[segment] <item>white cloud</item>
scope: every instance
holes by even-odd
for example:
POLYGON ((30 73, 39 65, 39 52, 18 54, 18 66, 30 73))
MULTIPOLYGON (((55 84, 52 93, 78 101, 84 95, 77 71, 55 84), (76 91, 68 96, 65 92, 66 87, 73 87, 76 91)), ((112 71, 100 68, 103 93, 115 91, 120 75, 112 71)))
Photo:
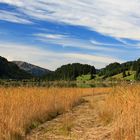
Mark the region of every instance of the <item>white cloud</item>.
MULTIPOLYGON (((139 42, 135 43, 134 42, 130 43, 129 41, 129 43, 123 39, 117 38, 116 39, 119 43, 114 44, 112 43, 104 43, 93 40, 90 40, 90 41, 93 45, 102 46, 106 47, 104 46, 109 47, 109 46, 112 47, 119 47, 117 46, 121 47, 120 46, 125 48, 129 48, 140 49, 140 43, 139 42)), ((116 51, 121 51, 122 53, 122 50, 120 50, 116 49, 116 51)), ((115 51, 115 48, 113 48, 114 50, 115 51)))
MULTIPOLYGON (((34 34, 34 36, 37 37, 37 40, 48 43, 60 45, 64 47, 71 47, 83 49, 89 50, 100 51, 112 52, 113 50, 113 52, 116 51, 118 52, 123 51, 116 48, 113 48, 113 46, 112 48, 113 44, 112 45, 112 47, 111 45, 111 44, 107 44, 111 47, 108 47, 106 46, 108 45, 106 44, 100 43, 98 43, 100 42, 93 44, 93 40, 91 41, 87 40, 79 39, 74 38, 68 35, 54 34, 40 33, 34 34), (105 45, 105 47, 101 47, 103 46, 105 45)), ((118 46, 115 43, 114 46, 118 46)))
POLYGON ((115 59, 115 58, 100 56, 85 54, 71 53, 70 53, 65 55, 69 56, 68 57, 77 59, 85 61, 89 61, 90 63, 93 62, 97 63, 97 62, 105 64, 108 64, 108 62, 112 63, 117 61, 122 62, 123 62, 123 61, 115 59))
POLYGON ((112 46, 110 47, 115 46, 124 46, 126 45, 122 44, 122 42, 114 44, 112 43, 113 44, 109 43, 104 43, 93 40, 90 40, 90 41, 93 45, 106 46, 112 46))
POLYGON ((27 24, 31 24, 32 22, 26 19, 20 17, 20 14, 16 13, 8 12, 9 11, 0 10, 0 19, 6 21, 15 22, 13 23, 27 24))
POLYGON ((12 5, 21 6, 23 2, 19 0, 0 0, 0 2, 5 3, 11 4, 12 5))
POLYGON ((2 43, 1 41, 0 46, 0 55, 7 58, 9 60, 19 60, 24 61, 41 66, 52 70, 57 69, 55 68, 59 67, 64 64, 71 63, 79 62, 80 63, 85 63, 93 65, 97 68, 99 68, 103 67, 111 62, 115 62, 115 61, 119 62, 123 62, 121 60, 106 56, 95 55, 91 55, 78 53, 69 53, 71 52, 61 53, 53 51, 46 50, 36 47, 19 44, 7 43, 2 43))
POLYGON ((34 34, 34 36, 37 36, 41 38, 54 39, 63 39, 67 37, 65 35, 57 34, 49 34, 37 33, 39 34, 34 34))
POLYGON ((99 32, 105 34, 120 38, 140 39, 140 11, 139 13, 140 6, 140 2, 137 0, 116 0, 118 1, 110 0, 50 0, 45 0, 47 1, 41 0, 35 0, 37 1, 32 0, 28 1, 29 0, 20 1, 22 0, 0 0, 0 2, 2 2, 17 6, 20 12, 22 12, 31 18, 37 19, 40 20, 50 20, 58 22, 61 22, 74 25, 79 25, 87 27, 91 29, 99 32))

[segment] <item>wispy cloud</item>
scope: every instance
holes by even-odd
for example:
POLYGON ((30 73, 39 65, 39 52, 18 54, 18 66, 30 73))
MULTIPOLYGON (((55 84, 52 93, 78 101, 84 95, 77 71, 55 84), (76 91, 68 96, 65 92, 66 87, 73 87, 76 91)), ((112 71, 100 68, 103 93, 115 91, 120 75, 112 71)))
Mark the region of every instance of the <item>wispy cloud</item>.
POLYGON ((134 48, 140 49, 140 42, 139 41, 136 43, 130 43, 123 39, 117 38, 115 39, 119 41, 117 42, 121 42, 119 43, 114 43, 116 44, 112 43, 107 43, 99 42, 94 40, 90 40, 90 42, 94 45, 103 46, 107 46, 110 47, 108 46, 112 47, 116 47, 120 46, 126 48, 131 48, 129 47, 134 48))
POLYGON ((66 38, 66 36, 61 34, 49 34, 40 33, 33 35, 41 38, 54 39, 62 39, 66 38))
POLYGON ((93 40, 90 40, 90 41, 93 45, 106 46, 123 46, 126 45, 121 43, 123 42, 112 44, 114 43, 104 43, 93 40))
MULTIPOLYGON (((52 1, 46 0, 47 1, 41 0, 35 0, 37 1, 32 0, 28 1, 29 0, 20 1, 22 0, 17 0, 13 2, 13 0, 0 0, 0 2, 1 2, 16 6, 21 13, 23 13, 33 19, 40 20, 46 20, 59 22, 68 24, 84 26, 101 33, 120 38, 140 39, 140 26, 139 28, 140 20, 140 14, 139 10, 140 8, 140 4, 138 0, 132 0, 134 1, 126 0, 119 0, 115 1, 109 0, 76 0, 50 0, 52 1)), ((9 21, 12 20, 10 17, 9 21)), ((19 17, 22 19, 22 16, 19 17)))
POLYGON ((0 20, 8 21, 16 23, 25 24, 30 24, 33 22, 31 21, 30 21, 24 18, 21 18, 21 15, 17 13, 5 11, 4 10, 0 10, 0 20))
MULTIPOLYGON (((33 35, 35 36, 37 40, 44 42, 53 44, 60 45, 64 47, 69 47, 83 49, 89 50, 104 51, 110 52, 114 51, 118 51, 119 52, 123 50, 117 49, 119 48, 109 47, 101 47, 104 46, 103 43, 97 43, 93 44, 93 42, 89 40, 86 40, 74 38, 68 35, 56 34, 39 33, 38 33, 33 35)), ((113 45, 117 46, 116 44, 113 45)), ((107 45, 106 43, 105 45, 107 45)))
POLYGON ((64 64, 76 62, 92 64, 99 68, 103 67, 108 64, 115 61, 122 62, 122 60, 131 60, 136 58, 139 56, 140 40, 140 13, 139 11, 140 7, 140 3, 136 0, 131 1, 129 0, 119 0, 115 1, 111 0, 46 0, 23 0, 0 0, 0 25, 1 33, 0 54, 12 60, 21 60, 36 64, 50 69, 54 69, 64 64), (9 22, 16 23, 11 25, 9 22), (6 21, 8 22, 1 22, 1 20, 6 21), (4 42, 9 42, 8 45, 4 42), (24 44, 30 44, 28 45, 22 45, 24 44))
POLYGON ((109 64, 107 62, 113 63, 114 62, 118 62, 116 61, 120 62, 124 62, 121 60, 110 57, 99 56, 93 55, 83 54, 73 53, 69 53, 65 55, 69 56, 68 57, 77 59, 82 60, 83 60, 83 63, 85 61, 86 63, 86 61, 98 63, 109 64))
POLYGON ((134 47, 138 49, 140 49, 140 41, 136 40, 138 41, 133 40, 129 40, 129 42, 124 39, 119 38, 115 38, 123 44, 122 46, 129 47, 133 47, 134 49, 134 47))
POLYGON ((31 63, 36 64, 40 66, 48 68, 53 70, 60 66, 64 64, 77 62, 90 64, 96 66, 96 68, 100 68, 103 67, 111 62, 117 61, 118 62, 122 62, 122 60, 111 57, 105 56, 105 57, 98 55, 91 55, 79 53, 75 53, 69 52, 64 53, 53 51, 45 50, 34 46, 30 46, 21 44, 5 43, 0 42, 0 51, 2 56, 4 56, 10 60, 19 60, 26 61, 31 63))

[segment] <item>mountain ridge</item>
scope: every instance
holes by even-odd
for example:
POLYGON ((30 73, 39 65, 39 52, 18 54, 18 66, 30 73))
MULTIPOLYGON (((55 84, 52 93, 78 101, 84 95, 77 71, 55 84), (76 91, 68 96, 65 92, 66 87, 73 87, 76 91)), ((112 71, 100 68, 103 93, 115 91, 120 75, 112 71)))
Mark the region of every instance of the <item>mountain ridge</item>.
POLYGON ((12 61, 12 63, 16 64, 19 68, 33 75, 33 76, 40 77, 47 74, 52 72, 52 71, 38 66, 33 64, 31 64, 27 62, 21 61, 12 61))
POLYGON ((5 58, 0 56, 0 78, 5 79, 28 79, 32 78, 32 75, 23 70, 22 70, 15 64, 11 62, 10 62, 5 58))
POLYGON ((121 77, 118 74, 122 73, 123 77, 126 78, 126 76, 130 76, 134 74, 135 71, 135 80, 140 80, 140 59, 135 60, 122 63, 121 64, 117 62, 111 63, 105 67, 99 70, 95 69, 95 67, 87 64, 75 63, 63 65, 55 70, 56 71, 51 71, 47 69, 22 61, 13 61, 9 62, 8 60, 3 57, 0 56, 0 78, 4 78, 21 79, 31 78, 31 77, 44 79, 49 80, 75 80, 78 76, 83 75, 90 74, 92 78, 90 79, 94 79, 97 76, 102 77, 102 79, 114 78, 114 76, 121 77))

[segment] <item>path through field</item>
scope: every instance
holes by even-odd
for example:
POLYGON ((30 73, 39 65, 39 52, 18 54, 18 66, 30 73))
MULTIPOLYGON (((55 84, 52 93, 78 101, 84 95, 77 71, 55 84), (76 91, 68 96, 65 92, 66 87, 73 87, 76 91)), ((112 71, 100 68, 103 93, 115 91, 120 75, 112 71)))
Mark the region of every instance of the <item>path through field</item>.
POLYGON ((89 95, 82 98, 86 101, 80 105, 75 107, 70 111, 62 115, 61 115, 54 119, 43 124, 34 130, 27 136, 27 140, 107 140, 111 139, 110 136, 111 130, 111 126, 105 126, 99 119, 97 113, 98 110, 96 106, 105 99, 108 95, 109 94, 105 94, 101 93, 103 94, 89 95))

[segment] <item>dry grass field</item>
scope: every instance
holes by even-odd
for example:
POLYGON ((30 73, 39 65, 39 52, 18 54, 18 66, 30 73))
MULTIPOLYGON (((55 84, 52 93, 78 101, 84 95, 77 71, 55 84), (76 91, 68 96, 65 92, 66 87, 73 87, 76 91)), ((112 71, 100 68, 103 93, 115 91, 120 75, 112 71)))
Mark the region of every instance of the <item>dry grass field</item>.
MULTIPOLYGON (((13 88, 0 88, 0 140, 6 139, 10 140, 11 139, 18 139, 33 128, 40 124, 41 123, 47 120, 49 120, 64 112, 69 110, 70 109, 75 105, 81 102, 81 98, 84 94, 88 94, 93 93, 93 89, 68 88, 29 88, 21 87, 17 88, 11 87, 13 88)), ((97 91, 103 90, 104 92, 104 89, 98 89, 97 91)))
POLYGON ((103 121, 105 125, 112 125, 112 131, 111 136, 112 140, 140 140, 140 85, 125 85, 113 88, 112 87, 112 91, 109 96, 107 96, 105 101, 100 104, 98 108, 99 112, 99 116, 101 120, 102 121, 103 121))
MULTIPOLYGON (((16 140, 21 138, 27 134, 28 132, 37 127, 48 120, 50 120, 58 115, 68 111, 78 104, 82 103, 82 96, 95 99, 93 95, 100 93, 110 93, 105 95, 104 100, 95 103, 91 101, 92 105, 91 105, 89 113, 94 110, 92 114, 96 112, 99 120, 105 127, 111 126, 111 130, 110 139, 115 140, 139 140, 140 124, 140 86, 138 85, 130 86, 126 85, 121 87, 109 88, 38 88, 22 87, 0 88, 0 140, 16 140)), ((82 114, 78 114, 79 116, 82 114)))

